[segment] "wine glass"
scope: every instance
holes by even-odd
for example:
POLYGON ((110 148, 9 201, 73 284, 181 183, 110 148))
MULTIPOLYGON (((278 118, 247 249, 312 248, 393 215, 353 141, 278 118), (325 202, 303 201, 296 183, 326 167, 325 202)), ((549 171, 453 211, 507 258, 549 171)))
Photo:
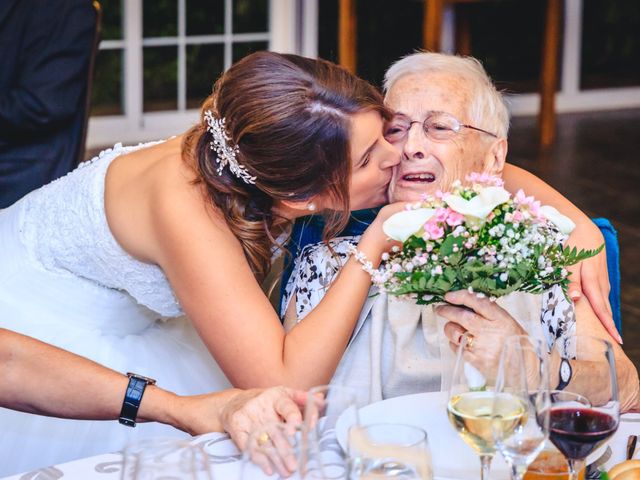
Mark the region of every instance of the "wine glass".
POLYGON ((511 467, 511 476, 513 480, 521 480, 529 466, 543 449, 549 434, 549 419, 550 405, 546 348, 541 341, 525 335, 508 337, 503 346, 496 382, 492 418, 492 430, 496 448, 511 467), (512 419, 505 423, 505 404, 507 408, 506 415, 512 415, 514 400, 525 411, 513 427, 512 419))
POLYGON ((615 363, 612 345, 607 341, 599 338, 575 335, 557 340, 552 351, 550 363, 550 381, 552 386, 557 385, 556 389, 551 391, 550 428, 550 439, 568 460, 571 480, 576 480, 587 456, 611 436, 618 429, 620 414, 619 397, 615 363))
POLYGON ((176 438, 150 437, 126 446, 123 453, 123 461, 122 480, 151 480, 177 478, 191 480, 213 480, 213 475, 211 469, 208 454, 199 446, 176 438))
MULTIPOLYGON (((350 460, 348 452, 343 451, 336 437, 336 433, 339 429, 338 424, 345 424, 348 438, 360 424, 358 409, 363 405, 365 396, 364 392, 354 388, 337 385, 324 385, 311 388, 308 393, 304 414, 304 422, 308 429, 309 455, 309 461, 318 466, 318 470, 311 471, 307 478, 340 479, 348 478, 350 469, 350 460)), ((347 438, 346 443, 348 449, 349 442, 347 438)))
POLYGON ((352 462, 350 479, 355 480, 369 478, 393 478, 399 480, 429 480, 433 479, 431 464, 431 459, 426 432, 422 429, 415 426, 399 424, 374 424, 360 427, 354 427, 349 439, 349 451, 352 462))
MULTIPOLYGON (((462 337, 456 353, 456 360, 451 383, 447 409, 450 422, 465 442, 480 456, 481 466, 481 480, 488 480, 491 462, 496 451, 493 434, 492 419, 494 408, 494 398, 499 403, 505 435, 510 433, 521 421, 522 417, 526 414, 526 410, 517 398, 509 394, 502 393, 498 395, 489 384, 494 381, 497 368, 490 363, 483 362, 482 371, 475 367, 471 360, 480 360, 473 351, 473 343, 479 342, 474 336, 467 332, 462 337)), ((478 335, 495 336, 495 338, 482 338, 485 343, 493 345, 500 345, 501 337, 488 332, 483 332, 478 335)))

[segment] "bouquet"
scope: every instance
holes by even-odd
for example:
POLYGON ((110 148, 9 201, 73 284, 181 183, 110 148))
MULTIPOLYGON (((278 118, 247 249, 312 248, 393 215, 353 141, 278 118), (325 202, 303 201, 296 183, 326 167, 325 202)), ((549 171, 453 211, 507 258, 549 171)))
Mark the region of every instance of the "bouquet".
POLYGON ((604 245, 594 250, 580 250, 562 245, 575 226, 571 220, 550 206, 543 206, 531 196, 526 196, 521 189, 513 196, 503 188, 503 182, 499 177, 474 173, 467 176, 465 186, 459 181, 454 183, 450 192, 438 192, 433 196, 424 196, 420 202, 408 205, 406 210, 390 217, 383 226, 385 233, 391 238, 402 242, 402 247, 394 247, 391 252, 383 255, 383 263, 372 274, 373 283, 381 290, 393 295, 409 297, 424 305, 442 301, 444 294, 450 291, 464 289, 495 299, 515 291, 539 293, 555 285, 561 285, 566 296, 569 281, 567 267, 600 253, 604 245))

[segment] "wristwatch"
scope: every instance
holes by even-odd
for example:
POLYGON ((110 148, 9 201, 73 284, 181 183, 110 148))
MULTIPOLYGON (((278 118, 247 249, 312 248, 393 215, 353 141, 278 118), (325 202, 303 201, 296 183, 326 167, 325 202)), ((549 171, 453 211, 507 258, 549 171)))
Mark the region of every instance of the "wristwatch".
POLYGON ((569 383, 571 379, 572 375, 572 368, 570 363, 568 359, 562 358, 560 363, 559 372, 559 382, 555 390, 563 390, 569 383))
POLYGON ((154 385, 157 381, 151 378, 145 377, 134 373, 128 372, 129 382, 126 391, 119 419, 119 423, 131 427, 136 427, 136 418, 143 394, 147 385, 154 385))

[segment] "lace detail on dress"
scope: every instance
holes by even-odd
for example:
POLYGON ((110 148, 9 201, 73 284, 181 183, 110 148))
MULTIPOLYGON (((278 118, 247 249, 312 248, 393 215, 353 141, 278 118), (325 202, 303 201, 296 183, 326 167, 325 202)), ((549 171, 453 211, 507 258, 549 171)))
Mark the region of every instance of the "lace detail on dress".
POLYGON ((180 315, 182 311, 164 273, 158 266, 138 261, 122 249, 113 236, 107 223, 104 204, 105 176, 109 165, 117 156, 159 143, 154 142, 125 148, 120 144, 102 152, 92 160, 82 163, 75 170, 26 196, 22 201, 24 205, 21 227, 21 236, 34 260, 48 270, 84 278, 108 288, 126 292, 138 302, 165 317, 174 317, 180 315))
MULTIPOLYGON (((349 244, 357 245, 360 237, 341 237, 329 241, 336 254, 332 256, 324 242, 307 245, 299 254, 294 263, 294 268, 282 299, 281 312, 286 312, 289 303, 294 293, 296 294, 296 306, 297 322, 301 321, 311 310, 317 306, 332 283, 340 269, 349 257, 348 248, 349 244)), ((543 294, 542 303, 542 310, 540 319, 545 339, 549 348, 553 346, 556 340, 575 334, 576 329, 575 316, 573 306, 565 297, 560 286, 555 286, 543 294)))

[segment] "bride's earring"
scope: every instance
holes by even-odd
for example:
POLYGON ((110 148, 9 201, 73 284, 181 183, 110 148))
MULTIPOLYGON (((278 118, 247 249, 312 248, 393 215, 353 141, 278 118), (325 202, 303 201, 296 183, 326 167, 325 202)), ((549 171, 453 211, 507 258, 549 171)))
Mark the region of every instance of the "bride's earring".
POLYGON ((307 207, 308 210, 313 212, 314 211, 315 211, 317 207, 316 207, 315 203, 312 202, 308 204, 307 207))

